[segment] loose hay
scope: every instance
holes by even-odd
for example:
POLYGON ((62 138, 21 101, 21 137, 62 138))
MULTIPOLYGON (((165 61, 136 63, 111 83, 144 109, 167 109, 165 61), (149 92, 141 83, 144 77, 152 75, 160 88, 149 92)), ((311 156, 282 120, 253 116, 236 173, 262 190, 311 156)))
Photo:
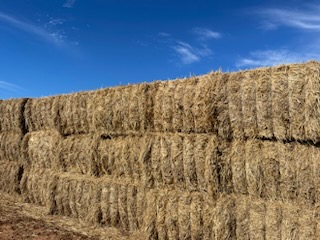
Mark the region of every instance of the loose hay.
POLYGON ((22 141, 23 135, 21 131, 16 131, 18 132, 0 132, 0 161, 9 161, 20 162, 21 160, 21 151, 22 141))
POLYGON ((53 103, 58 97, 43 97, 45 98, 32 99, 28 99, 25 106, 24 112, 24 116, 28 130, 31 131, 50 130, 55 128, 55 121, 56 123, 58 116, 59 118, 59 113, 56 111, 54 111, 58 109, 53 108, 53 103))
POLYGON ((28 99, 26 98, 22 98, 20 99, 16 99, 4 100, 0 102, 0 130, 1 132, 10 131, 19 132, 23 132, 23 133, 27 131, 25 121, 23 115, 25 105, 28 99))

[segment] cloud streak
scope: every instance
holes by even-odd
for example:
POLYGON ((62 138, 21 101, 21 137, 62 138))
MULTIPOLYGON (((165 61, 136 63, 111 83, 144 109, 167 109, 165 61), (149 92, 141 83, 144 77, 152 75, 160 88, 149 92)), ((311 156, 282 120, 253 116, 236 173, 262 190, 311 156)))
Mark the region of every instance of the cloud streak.
POLYGON ((9 83, 5 81, 0 81, 0 89, 6 90, 7 91, 16 92, 21 90, 23 89, 18 86, 10 83, 9 83))
POLYGON ((68 8, 73 8, 74 4, 75 4, 76 0, 67 0, 63 5, 63 7, 68 8))
POLYGON ((312 9, 310 8, 302 10, 282 9, 278 8, 274 8, 256 11, 257 15, 258 15, 264 19, 262 23, 262 28, 266 30, 270 30, 275 29, 282 26, 290 27, 305 30, 316 31, 320 31, 320 7, 313 7, 312 9))
POLYGON ((39 38, 46 41, 47 42, 57 45, 61 44, 60 40, 62 40, 57 37, 56 33, 51 33, 45 30, 45 29, 32 24, 21 20, 13 16, 0 12, 0 22, 3 22, 8 24, 20 30, 38 37, 39 38))
POLYGON ((198 35, 199 39, 201 40, 218 39, 222 37, 221 33, 213 31, 209 29, 203 28, 194 28, 193 31, 194 34, 198 35))
POLYGON ((203 48, 196 48, 187 43, 182 41, 178 41, 176 45, 172 47, 180 59, 183 64, 191 64, 197 62, 201 60, 201 58, 206 57, 212 54, 212 51, 204 45, 203 48))
POLYGON ((240 68, 243 67, 253 67, 272 66, 282 64, 294 63, 306 61, 313 59, 320 58, 315 54, 303 53, 299 53, 291 52, 287 50, 283 49, 279 50, 272 50, 254 51, 250 53, 249 52, 249 57, 245 58, 241 58, 236 64, 236 66, 240 68))

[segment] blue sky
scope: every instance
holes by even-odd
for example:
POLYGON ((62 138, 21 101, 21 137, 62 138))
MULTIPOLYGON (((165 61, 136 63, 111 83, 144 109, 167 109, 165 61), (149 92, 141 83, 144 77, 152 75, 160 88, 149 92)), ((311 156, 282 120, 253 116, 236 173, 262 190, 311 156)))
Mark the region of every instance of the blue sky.
POLYGON ((0 99, 20 97, 37 97, 97 89, 104 87, 157 80, 166 80, 203 74, 220 69, 230 71, 285 63, 300 62, 320 58, 320 1, 283 0, 246 0, 240 1, 232 0, 186 0, 182 1, 178 0, 52 0, 0 0, 0 99))

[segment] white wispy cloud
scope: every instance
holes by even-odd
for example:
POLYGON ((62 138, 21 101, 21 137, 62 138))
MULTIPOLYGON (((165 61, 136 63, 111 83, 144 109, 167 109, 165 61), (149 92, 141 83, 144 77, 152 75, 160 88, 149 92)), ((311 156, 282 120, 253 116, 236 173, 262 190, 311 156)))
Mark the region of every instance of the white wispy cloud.
POLYGON ((67 0, 63 5, 63 7, 68 8, 73 8, 74 4, 75 4, 76 0, 67 0))
POLYGON ((209 29, 203 28, 194 28, 192 32, 197 35, 198 35, 199 39, 201 40, 218 39, 222 37, 222 34, 218 32, 213 31, 209 29))
MULTIPOLYGON (((51 32, 46 29, 46 26, 42 27, 27 22, 19 19, 14 16, 12 16, 2 12, 0 12, 0 22, 3 22, 8 24, 18 29, 27 33, 32 34, 43 40, 48 41, 46 42, 52 43, 57 45, 61 44, 61 42, 60 38, 62 35, 60 31, 60 34, 56 31, 51 32)), ((53 23, 56 24, 58 23, 53 23)))
POLYGON ((314 7, 309 7, 297 10, 295 9, 270 8, 269 9, 259 10, 255 13, 261 18, 263 18, 262 24, 262 28, 268 30, 277 28, 281 26, 291 27, 299 29, 315 31, 320 31, 320 10, 319 6, 312 6, 314 7))
POLYGON ((172 36, 168 33, 164 32, 160 32, 157 34, 161 37, 169 37, 172 36))
POLYGON ((245 58, 242 58, 237 61, 236 66, 240 68, 243 67, 253 67, 272 66, 282 64, 302 62, 307 61, 311 59, 315 59, 319 58, 320 55, 307 53, 303 52, 292 52, 288 50, 284 49, 279 49, 281 50, 270 50, 254 51, 250 53, 249 52, 249 57, 245 58))
POLYGON ((0 89, 6 90, 7 91, 16 92, 22 90, 22 88, 14 84, 4 81, 0 81, 0 89))
POLYGON ((198 48, 194 47, 187 43, 182 41, 178 41, 176 45, 172 47, 173 49, 176 53, 183 64, 189 64, 200 61, 202 59, 200 58, 206 57, 212 54, 212 51, 204 45, 202 48, 198 48))

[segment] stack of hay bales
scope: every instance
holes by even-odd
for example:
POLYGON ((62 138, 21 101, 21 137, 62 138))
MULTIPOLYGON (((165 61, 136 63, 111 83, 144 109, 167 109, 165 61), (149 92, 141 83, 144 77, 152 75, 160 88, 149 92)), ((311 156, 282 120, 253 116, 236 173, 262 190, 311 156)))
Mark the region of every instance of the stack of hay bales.
POLYGON ((0 102, 0 165, 0 190, 21 195, 26 202, 46 207, 49 214, 71 217, 88 224, 119 229, 124 236, 139 233, 142 239, 320 239, 320 147, 320 63, 309 62, 231 73, 212 73, 199 77, 104 89, 96 91, 35 99, 9 100, 0 102))

